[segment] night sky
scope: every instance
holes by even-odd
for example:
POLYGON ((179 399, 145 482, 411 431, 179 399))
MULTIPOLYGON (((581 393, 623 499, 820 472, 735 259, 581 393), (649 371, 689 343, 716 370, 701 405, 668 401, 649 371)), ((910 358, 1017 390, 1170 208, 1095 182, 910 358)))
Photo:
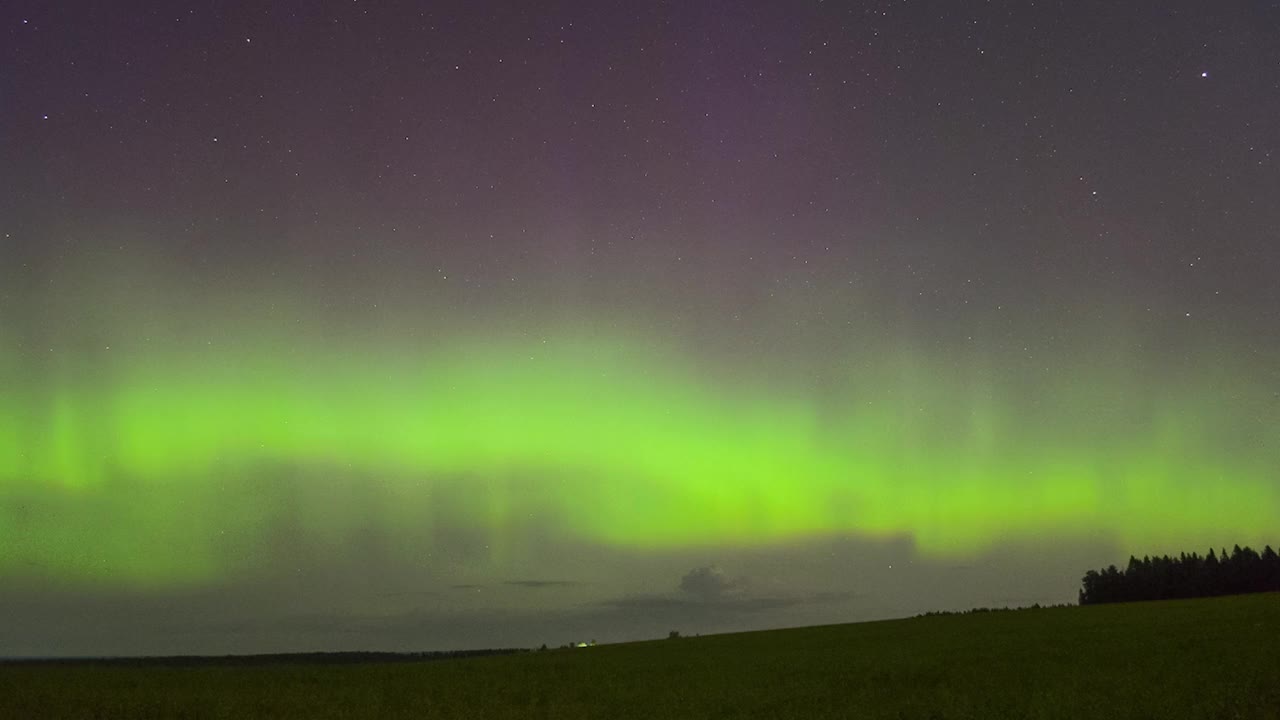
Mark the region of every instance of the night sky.
POLYGON ((0 618, 0 655, 189 653, 534 646, 873 619, 972 606, 1072 602, 1084 570, 1137 556, 1276 542, 1280 528, 1280 6, 1261 2, 392 2, 156 3, 15 0, 0 5, 0 618))

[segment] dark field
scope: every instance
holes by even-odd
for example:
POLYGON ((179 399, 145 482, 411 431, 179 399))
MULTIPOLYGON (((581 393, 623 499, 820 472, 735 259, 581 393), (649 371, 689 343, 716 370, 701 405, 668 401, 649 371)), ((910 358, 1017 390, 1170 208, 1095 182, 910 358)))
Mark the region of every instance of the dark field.
POLYGON ((726 718, 749 717, 806 718, 1280 718, 1280 594, 1210 599, 987 613, 668 640, 539 653, 426 662, 341 665, 196 666, 0 665, 0 718, 437 718, 726 718))

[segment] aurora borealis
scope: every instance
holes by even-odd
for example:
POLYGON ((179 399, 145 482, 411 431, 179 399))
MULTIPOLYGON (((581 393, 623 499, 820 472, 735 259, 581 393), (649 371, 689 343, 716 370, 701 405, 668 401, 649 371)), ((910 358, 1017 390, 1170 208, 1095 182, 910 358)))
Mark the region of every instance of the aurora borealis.
MULTIPOLYGON (((100 573, 119 582, 200 580, 236 568, 217 558, 225 529, 260 543, 271 506, 219 494, 228 477, 254 477, 265 468, 296 465, 320 473, 355 472, 382 478, 374 490, 405 503, 378 520, 407 530, 429 525, 434 477, 473 477, 462 516, 491 536, 496 549, 515 517, 561 517, 560 528, 579 539, 637 549, 726 544, 755 544, 830 533, 912 536, 926 555, 972 554, 997 541, 1045 531, 1109 535, 1126 544, 1174 543, 1191 536, 1211 540, 1224 530, 1263 537, 1278 502, 1268 459, 1240 451, 1275 444, 1277 423, 1248 431, 1223 426, 1218 396, 1257 397, 1257 389, 1225 377, 1206 387, 1184 386, 1162 398, 1156 388, 1139 393, 1098 371, 1041 391, 1042 422, 1022 426, 1017 402, 989 369, 966 374, 936 360, 897 356, 885 367, 855 367, 827 399, 760 381, 717 382, 653 351, 654 341, 553 336, 533 343, 456 337, 378 354, 327 358, 323 349, 297 344, 292 361, 269 352, 202 350, 122 361, 50 380, 52 396, 34 393, 7 412, 5 474, 17 495, 55 493, 88 499, 115 492, 117 482, 147 495, 147 504, 107 510, 123 528, 99 531, 121 542, 83 549, 79 523, 14 522, 5 546, 63 573, 100 573), (161 539, 161 549, 137 550, 161 539), (1204 477, 1223 479, 1207 489, 1204 477)), ((350 528, 341 509, 325 508, 307 520, 309 531, 338 542, 350 528)))
POLYGON ((7 40, 0 89, 17 103, 4 131, 0 189, 0 607, 29 628, 0 635, 0 654, 180 652, 536 644, 547 628, 621 640, 681 622, 711 629, 878 617, 960 604, 1070 601, 1082 570, 1129 555, 1275 542, 1280 526, 1280 178, 1275 167, 1277 92, 1274 10, 989 9, 928 11, 895 3, 697 8, 570 3, 541 15, 513 8, 278 4, 163 13, 25 4, 2 11, 7 40), (710 596, 681 596, 679 578, 715 564, 730 578, 710 596), (992 595, 960 571, 1003 577, 992 595))

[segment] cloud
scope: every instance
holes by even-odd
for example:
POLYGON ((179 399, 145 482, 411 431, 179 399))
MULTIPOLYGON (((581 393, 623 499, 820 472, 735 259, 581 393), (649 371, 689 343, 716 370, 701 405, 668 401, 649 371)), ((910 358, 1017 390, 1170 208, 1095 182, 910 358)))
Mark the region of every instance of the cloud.
POLYGON ((745 579, 730 580, 719 568, 713 566, 708 566, 692 569, 681 578, 679 589, 690 596, 704 600, 714 600, 743 593, 747 584, 745 579))
POLYGON ((805 603, 804 598, 794 597, 723 598, 708 600, 658 595, 632 595, 603 601, 599 604, 607 607, 627 610, 653 612, 676 611, 699 613, 730 614, 746 614, 788 607, 805 603))
POLYGON ((568 587, 581 585, 581 583, 575 581, 561 580, 508 580, 503 583, 504 585, 521 587, 535 589, 539 589, 553 587, 568 587))
POLYGON ((652 612, 673 611, 687 611, 723 614, 746 614, 814 604, 836 603, 862 597, 855 593, 843 593, 824 592, 782 596, 738 597, 715 598, 709 600, 667 595, 631 595, 600 601, 599 605, 617 609, 652 612))
POLYGON ((680 579, 677 592, 662 594, 638 594, 609 599, 599 602, 599 606, 650 615, 721 616, 750 614, 806 605, 843 602, 859 596, 853 593, 834 593, 830 592, 778 595, 755 595, 750 592, 750 580, 744 577, 730 578, 715 566, 693 568, 680 579))

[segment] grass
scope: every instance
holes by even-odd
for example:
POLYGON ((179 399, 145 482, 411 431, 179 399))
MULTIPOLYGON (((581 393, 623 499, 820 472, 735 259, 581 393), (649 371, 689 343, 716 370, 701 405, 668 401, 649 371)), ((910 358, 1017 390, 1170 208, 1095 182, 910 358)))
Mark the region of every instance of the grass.
POLYGON ((1280 718, 1280 594, 1221 598, 972 614, 655 641, 529 654, 401 664, 154 667, 95 665, 0 665, 0 718, 726 718, 1280 718))

